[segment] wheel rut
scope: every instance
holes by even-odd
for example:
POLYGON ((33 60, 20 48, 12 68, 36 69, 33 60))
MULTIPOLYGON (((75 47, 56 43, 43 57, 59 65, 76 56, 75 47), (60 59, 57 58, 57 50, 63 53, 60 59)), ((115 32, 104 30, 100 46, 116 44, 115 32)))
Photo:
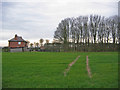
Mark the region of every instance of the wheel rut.
POLYGON ((65 69, 64 74, 64 76, 66 76, 68 71, 69 71, 73 64, 75 64, 75 63, 79 58, 81 56, 77 56, 77 57, 74 61, 69 64, 68 63, 68 67, 69 68, 65 69))

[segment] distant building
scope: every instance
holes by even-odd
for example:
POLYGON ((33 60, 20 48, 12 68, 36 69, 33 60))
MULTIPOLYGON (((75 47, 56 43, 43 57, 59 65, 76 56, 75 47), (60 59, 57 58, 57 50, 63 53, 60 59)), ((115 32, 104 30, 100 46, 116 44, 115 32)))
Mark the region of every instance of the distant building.
POLYGON ((15 37, 7 41, 9 42, 9 46, 8 46, 10 50, 10 52, 19 52, 28 51, 28 49, 26 48, 28 48, 27 44, 27 40, 26 42, 22 37, 18 36, 17 35, 16 33, 15 37))
POLYGON ((40 47, 41 50, 45 50, 45 47, 43 46, 40 47))

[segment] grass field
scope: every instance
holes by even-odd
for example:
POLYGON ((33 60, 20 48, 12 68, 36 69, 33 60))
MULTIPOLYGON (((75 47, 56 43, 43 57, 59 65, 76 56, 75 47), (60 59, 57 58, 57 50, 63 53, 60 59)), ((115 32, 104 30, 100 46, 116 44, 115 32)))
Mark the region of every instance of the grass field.
POLYGON ((78 53, 56 52, 58 53, 52 52, 33 52, 13 53, 5 53, 5 51, 2 55, 3 75, 2 79, 3 78, 2 82, 3 84, 3 88, 118 88, 118 53, 116 52, 98 52, 78 53), (75 60, 78 55, 80 55, 80 57, 76 62, 71 68, 67 74, 65 78, 64 74, 64 70, 68 67, 68 64, 75 60), (87 54, 89 58, 89 66, 91 70, 91 72, 92 78, 89 77, 88 74, 86 67, 86 58, 87 54))

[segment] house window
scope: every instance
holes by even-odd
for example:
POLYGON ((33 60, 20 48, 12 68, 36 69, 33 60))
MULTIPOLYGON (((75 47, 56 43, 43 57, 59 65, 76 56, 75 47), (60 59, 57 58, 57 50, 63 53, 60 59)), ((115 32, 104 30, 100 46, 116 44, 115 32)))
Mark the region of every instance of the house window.
POLYGON ((19 46, 21 43, 22 42, 18 42, 19 46))

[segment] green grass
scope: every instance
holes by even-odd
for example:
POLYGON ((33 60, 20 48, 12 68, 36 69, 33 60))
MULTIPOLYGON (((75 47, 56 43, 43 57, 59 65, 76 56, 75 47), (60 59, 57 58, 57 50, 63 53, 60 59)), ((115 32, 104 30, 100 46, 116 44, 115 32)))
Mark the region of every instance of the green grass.
POLYGON ((118 88, 118 53, 116 52, 91 52, 85 53, 81 52, 77 53, 78 52, 74 53, 56 52, 58 53, 52 52, 32 52, 14 53, 4 53, 6 52, 2 53, 3 70, 3 74, 2 81, 3 88, 118 88), (69 63, 73 61, 79 54, 80 56, 80 57, 77 61, 71 68, 66 77, 64 77, 64 71, 67 67, 69 63), (91 70, 92 76, 92 78, 89 78, 86 68, 86 58, 87 54, 89 58, 89 65, 91 70))

